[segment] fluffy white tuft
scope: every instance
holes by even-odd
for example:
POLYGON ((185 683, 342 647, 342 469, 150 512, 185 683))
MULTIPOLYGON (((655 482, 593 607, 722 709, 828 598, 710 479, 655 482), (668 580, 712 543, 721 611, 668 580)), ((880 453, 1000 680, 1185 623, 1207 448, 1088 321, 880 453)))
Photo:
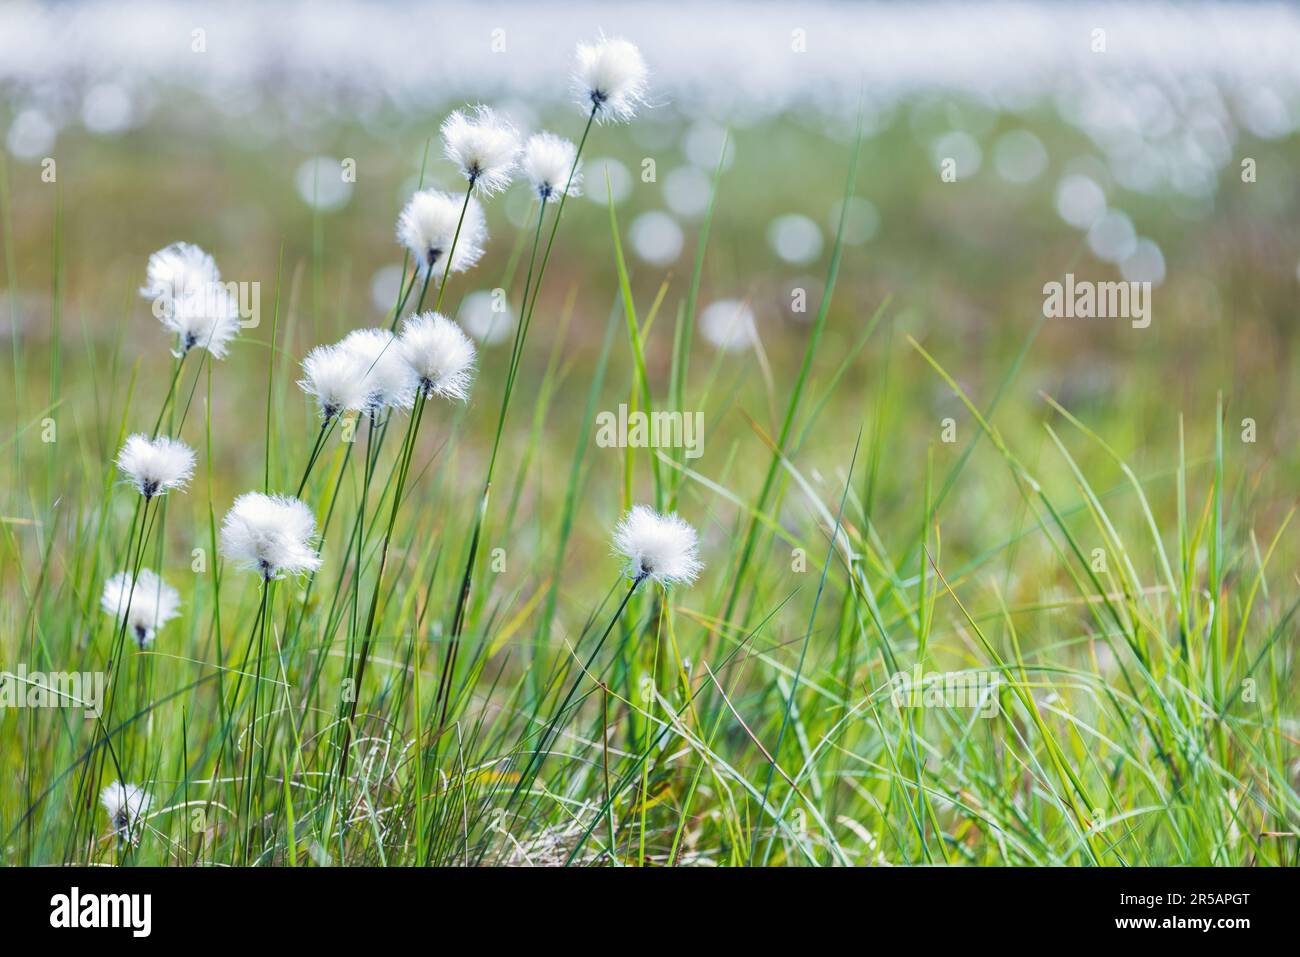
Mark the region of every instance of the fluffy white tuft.
POLYGON ((614 540, 616 550, 627 558, 626 574, 631 578, 647 577, 663 585, 678 583, 691 584, 704 566, 697 558, 697 536, 693 527, 673 513, 661 514, 646 506, 639 505, 632 508, 617 527, 614 540))
POLYGON ((576 148, 572 142, 564 138, 548 132, 532 135, 524 146, 521 168, 532 189, 543 202, 555 202, 566 194, 566 185, 568 195, 579 195, 582 176, 581 166, 575 169, 576 148))
POLYGON ((631 120, 645 100, 648 73, 643 57, 635 45, 623 38, 601 36, 594 44, 578 43, 574 79, 575 91, 580 107, 587 112, 594 111, 596 122, 625 122, 631 120))
POLYGON ((132 784, 123 785, 119 782, 113 782, 104 789, 100 796, 100 802, 107 812, 115 833, 120 840, 138 844, 144 826, 144 817, 148 812, 152 804, 152 797, 140 787, 132 784))
POLYGON ((757 343, 757 331, 753 312, 746 303, 736 300, 721 300, 710 305, 701 312, 700 325, 703 336, 715 347, 724 351, 743 351, 757 343))
POLYGON ((147 500, 173 489, 183 489, 192 477, 195 461, 195 452, 182 442, 163 435, 152 439, 141 433, 128 436, 116 459, 117 467, 147 500))
POLYGON ((205 348, 216 359, 224 358, 227 353, 227 344, 238 334, 240 327, 238 304, 222 285, 215 283, 190 291, 173 301, 158 317, 163 325, 179 337, 179 345, 176 355, 183 355, 195 347, 205 348))
POLYGON ((464 206, 464 199, 438 190, 428 189, 415 193, 398 218, 397 240, 409 250, 422 271, 432 271, 439 281, 445 268, 445 257, 451 256, 450 272, 457 273, 470 269, 481 259, 487 239, 487 231, 481 204, 472 196, 464 206), (465 219, 460 223, 462 206, 465 219), (457 237, 457 222, 461 230, 457 237))
POLYGON ((183 242, 176 242, 152 254, 149 259, 146 272, 146 284, 139 289, 141 296, 154 302, 169 303, 180 299, 189 293, 207 288, 220 280, 220 274, 212 257, 198 246, 183 242))
POLYGON ((513 125, 499 115, 489 107, 480 105, 467 112, 457 110, 450 114, 443 123, 440 130, 446 157, 457 165, 463 175, 473 187, 483 195, 490 195, 500 191, 509 185, 519 149, 519 136, 513 125))
POLYGON ((408 409, 413 405, 417 383, 414 374, 403 359, 395 336, 386 329, 373 328, 356 330, 350 333, 337 345, 349 355, 363 374, 362 387, 363 394, 362 411, 373 417, 379 417, 389 408, 408 409))
POLYGON ((321 563, 320 557, 311 545, 316 529, 315 518, 310 508, 297 498, 251 492, 238 496, 224 518, 221 533, 222 553, 243 568, 259 572, 266 580, 317 570, 321 563))
POLYGON ((475 361, 475 349, 472 342, 455 322, 436 312, 427 312, 405 320, 399 342, 402 357, 411 370, 425 399, 438 395, 451 399, 467 400, 475 361))
POLYGON ((367 403, 366 376, 368 366, 362 364, 356 350, 346 349, 337 344, 314 347, 302 361, 304 378, 297 382, 303 391, 315 398, 322 417, 328 421, 338 414, 349 411, 363 411, 367 403))
POLYGON ((135 580, 128 571, 120 572, 106 580, 101 598, 101 608, 121 625, 123 621, 141 649, 152 643, 158 631, 178 614, 180 602, 177 591, 151 570, 143 569, 135 580))

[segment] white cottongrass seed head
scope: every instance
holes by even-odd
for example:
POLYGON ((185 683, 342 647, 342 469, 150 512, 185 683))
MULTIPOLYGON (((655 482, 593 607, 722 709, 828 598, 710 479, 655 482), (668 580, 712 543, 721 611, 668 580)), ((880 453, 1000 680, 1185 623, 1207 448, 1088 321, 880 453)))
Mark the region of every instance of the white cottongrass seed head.
POLYGON ((450 273, 460 273, 472 268, 482 257, 488 236, 482 207, 477 199, 470 197, 468 205, 464 206, 464 198, 433 189, 416 192, 400 214, 397 227, 397 240, 411 252, 421 271, 431 271, 439 282, 446 267, 446 257, 451 256, 450 273), (462 206, 464 211, 463 223, 461 217, 462 206))
POLYGON ((152 804, 152 797, 139 786, 132 784, 124 785, 116 781, 104 788, 100 796, 100 802, 107 812, 118 840, 137 844, 144 830, 144 817, 148 812, 152 804))
POLYGON ((509 185, 519 150, 519 136, 514 126, 489 107, 480 105, 468 111, 455 110, 444 121, 440 129, 446 157, 454 163, 469 183, 483 195, 490 195, 504 189, 509 185))
POLYGON ((582 176, 580 164, 575 170, 576 147, 571 141, 549 132, 541 132, 530 137, 525 145, 520 166, 532 189, 542 202, 555 202, 565 195, 579 195, 582 176))
POLYGON ((470 339, 454 321, 436 312, 427 312, 404 320, 398 343, 401 355, 415 377, 418 390, 426 400, 437 395, 450 399, 467 400, 475 363, 475 348, 470 339))
POLYGON ((205 289, 219 281, 220 275, 213 257, 196 245, 177 241, 150 255, 146 271, 146 283, 139 290, 141 296, 158 304, 168 304, 183 297, 189 293, 205 289))
POLYGON ((721 300, 711 304, 702 311, 699 320, 702 333, 714 348, 730 352, 743 351, 753 346, 758 340, 754 314, 752 310, 745 302, 737 300, 721 300))
POLYGON ((192 477, 195 461, 195 452, 182 441, 163 436, 151 439, 141 432, 128 437, 116 459, 117 467, 147 500, 173 489, 183 489, 192 477))
POLYGON ((321 415, 327 422, 337 415, 350 411, 363 412, 367 403, 366 378, 367 366, 362 364, 356 350, 345 349, 339 343, 314 347, 302 361, 304 378, 298 381, 299 388, 315 398, 321 415))
POLYGON ((107 614, 113 617, 119 626, 124 623, 141 650, 152 643, 158 631, 179 613, 180 600, 177 591, 151 570, 143 569, 135 580, 128 571, 119 572, 106 580, 101 598, 101 608, 107 614))
POLYGON ((409 409, 413 405, 417 383, 413 372, 403 359, 396 337, 386 329, 371 328, 355 330, 349 334, 337 345, 354 360, 362 376, 362 411, 374 418, 380 418, 390 408, 409 409))
POLYGON ((222 553, 243 568, 257 572, 266 580, 315 571, 322 563, 312 544, 316 530, 315 518, 310 508, 298 498, 249 492, 238 497, 224 518, 220 536, 222 553))
POLYGON ((703 567, 697 556, 697 535, 694 528, 674 513, 662 514, 644 505, 637 505, 630 510, 617 527, 614 539, 615 549, 627 559, 626 575, 634 579, 649 578, 663 585, 692 584, 703 567))
POLYGON ((179 345, 174 354, 180 356, 197 347, 206 349, 216 360, 226 357, 228 343, 239 333, 240 319, 238 304, 221 284, 211 284, 202 288, 190 291, 172 302, 169 308, 159 316, 160 323, 178 336, 179 345))
POLYGON ((579 106, 586 112, 593 112, 597 122, 625 122, 631 120, 645 100, 648 74, 644 59, 636 46, 624 38, 602 36, 594 43, 578 43, 574 84, 579 106))

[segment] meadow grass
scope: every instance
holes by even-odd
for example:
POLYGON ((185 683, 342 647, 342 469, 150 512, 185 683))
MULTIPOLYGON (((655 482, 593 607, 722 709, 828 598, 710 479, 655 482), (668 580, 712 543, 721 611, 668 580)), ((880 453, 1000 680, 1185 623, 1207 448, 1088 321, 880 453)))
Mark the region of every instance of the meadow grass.
MULTIPOLYGON (((1284 865, 1297 863, 1295 450, 1284 439, 1243 443, 1239 419, 1277 417, 1277 395, 1203 356, 1185 365, 1172 336, 1120 356, 1112 389, 1090 387, 1072 348, 1029 307, 1008 312, 973 355, 960 328, 944 321, 939 282, 871 284, 872 262, 834 235, 805 318, 764 333, 770 376, 752 356, 697 355, 700 293, 743 271, 749 181, 719 165, 684 276, 637 269, 624 254, 625 222, 614 205, 534 212, 479 270, 499 269, 522 318, 508 355, 486 350, 468 406, 418 401, 410 416, 320 422, 293 385, 305 350, 355 325, 351 251, 335 253, 317 212, 302 246, 276 249, 270 311, 217 363, 197 351, 174 361, 124 274, 91 306, 68 259, 63 191, 19 194, 25 220, 48 215, 49 334, 33 335, 16 297, 37 269, 18 262, 13 167, 0 169, 12 378, 0 536, 0 646, 5 671, 109 672, 109 701, 100 721, 63 708, 0 710, 0 857, 6 864, 737 865, 1284 865), (261 584, 220 558, 218 518, 246 488, 297 494, 315 510, 324 565, 316 574, 261 584), (631 586, 609 546, 615 521, 639 502, 679 513, 700 530, 705 571, 694 587, 631 586), (199 476, 188 491, 144 503, 119 481, 111 462, 124 437, 153 423, 199 450, 199 476), (181 590, 184 614, 138 650, 98 607, 103 579, 132 566, 155 567, 181 590), (592 440, 596 412, 625 401, 634 410, 700 410, 708 453, 693 461, 679 448, 599 448, 592 440), (115 839, 97 796, 114 779, 142 784, 155 798, 139 844, 115 839), (925 700, 947 677, 982 682, 966 704, 925 700), (937 674, 912 707, 902 676, 937 674), (1160 388, 1180 367, 1196 378, 1189 393, 1160 388)), ((813 159, 835 195, 853 197, 879 157, 860 139, 813 159)), ((428 291, 409 269, 386 326, 419 307, 428 291)), ((434 296, 457 301, 471 280, 445 274, 434 296)))

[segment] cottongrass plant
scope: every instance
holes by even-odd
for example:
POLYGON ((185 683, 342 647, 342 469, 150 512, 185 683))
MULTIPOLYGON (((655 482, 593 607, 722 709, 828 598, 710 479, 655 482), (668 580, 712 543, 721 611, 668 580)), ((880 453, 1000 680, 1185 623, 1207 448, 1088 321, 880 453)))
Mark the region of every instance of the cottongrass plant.
MULTIPOLYGON (((479 106, 469 112, 455 111, 447 117, 440 129, 445 155, 457 168, 468 184, 461 206, 452 240, 452 255, 459 242, 459 237, 466 220, 474 192, 487 197, 509 185, 519 152, 519 138, 515 127, 489 107, 479 106)), ((433 308, 435 312, 440 311, 453 261, 449 253, 433 308)), ((422 309, 424 294, 423 289, 415 312, 422 309)))
POLYGON ((132 632, 142 650, 159 628, 176 615, 179 599, 175 590, 165 584, 154 572, 142 569, 149 533, 162 509, 160 504, 151 509, 168 491, 185 489, 192 477, 195 459, 194 451, 180 441, 164 436, 151 439, 142 434, 134 434, 126 440, 115 461, 116 466, 140 495, 127 538, 127 569, 106 580, 101 597, 101 607, 115 619, 117 624, 108 659, 111 676, 106 711, 110 724, 115 709, 122 651, 128 630, 132 632))
POLYGON ((440 132, 446 157, 454 163, 471 188, 486 196, 502 191, 510 184, 519 150, 519 136, 512 124, 489 107, 480 105, 467 112, 458 110, 451 113, 441 125, 440 132))
MULTIPOLYGON (((182 429, 189 407, 188 401, 176 423, 174 400, 186 358, 196 348, 202 350, 204 358, 223 359, 227 354, 229 344, 240 331, 240 317, 237 304, 220 280, 220 273, 211 255, 194 245, 178 241, 154 253, 147 264, 145 284, 139 290, 141 296, 152 301, 154 315, 175 337, 173 372, 165 395, 159 407, 151 435, 156 439, 170 410, 175 431, 182 429)), ((160 512, 158 534, 161 543, 165 533, 167 511, 164 507, 160 512)), ((196 373, 190 399, 199 381, 196 373)))
MULTIPOLYGON (((354 658, 350 643, 347 655, 354 688, 360 689, 364 680, 387 558, 425 404, 434 395, 466 400, 474 358, 473 345, 456 324, 438 312, 451 272, 469 269, 480 259, 487 236, 482 210, 474 191, 487 195, 508 184, 518 150, 518 137, 513 128, 488 108, 480 107, 469 116, 457 110, 442 126, 445 153, 466 178, 468 186, 457 213, 453 196, 433 190, 418 191, 399 216, 396 235, 417 261, 417 278, 422 268, 425 276, 415 310, 419 315, 435 268, 441 260, 443 268, 434 310, 404 323, 401 343, 383 329, 352 332, 340 345, 357 353, 382 384, 380 391, 370 388, 369 394, 389 407, 414 410, 398 453, 393 496, 364 627, 359 626, 359 595, 366 535, 365 517, 371 479, 388 425, 375 441, 376 416, 371 411, 361 496, 354 525, 356 542, 349 642, 360 634, 361 644, 354 658)), ((356 698, 347 709, 340 752, 338 781, 345 781, 356 698)), ((410 287, 401 294, 393 315, 395 322, 415 281, 414 276, 410 287)))
MULTIPOLYGON (((414 385, 414 408, 398 457, 394 490, 360 647, 353 675, 353 688, 359 691, 362 687, 371 648, 382 583, 394 532, 426 403, 436 397, 457 401, 467 401, 474 371, 475 349, 470 339, 455 322, 436 312, 419 314, 405 322, 395 351, 414 385)), ((340 754, 339 783, 345 780, 357 700, 355 694, 349 705, 340 754)), ((359 544, 357 572, 358 580, 360 573, 360 548, 359 544)))
POLYGON ((257 572, 265 582, 315 571, 320 565, 320 556, 312 546, 316 528, 314 514, 305 503, 294 497, 248 492, 237 497, 223 519, 221 531, 221 552, 240 568, 257 572))
MULTIPOLYGON (((157 523, 159 566, 161 562, 166 510, 162 501, 168 492, 185 490, 193 475, 196 454, 184 441, 157 434, 175 393, 187 347, 174 352, 173 373, 156 418, 152 435, 137 433, 128 436, 113 463, 139 495, 126 539, 125 556, 126 569, 109 578, 102 587, 101 607, 117 622, 106 663, 110 677, 105 708, 106 719, 97 726, 96 735, 102 734, 103 753, 99 757, 100 774, 110 756, 116 765, 119 761, 109 732, 117 704, 123 646, 129 629, 142 651, 163 624, 176 615, 179 604, 178 594, 151 571, 142 568, 149 537, 157 523)), ((152 255, 147 267, 146 283, 139 292, 155 302, 155 313, 164 325, 176 332, 191 314, 185 305, 220 278, 212 258, 196 246, 178 242, 152 255)), ((87 760, 79 777, 78 794, 84 793, 92 762, 87 760)), ((215 347, 224 349, 225 333, 215 347)), ((79 821, 74 820, 71 832, 76 833, 79 821)), ((208 335, 208 347, 213 348, 213 336, 208 335)))
POLYGON ((412 317, 404 322, 398 341, 398 350, 402 360, 413 375, 419 395, 427 400, 435 396, 467 402, 475 364, 475 349, 471 340, 454 321, 436 312, 429 312, 412 317))
POLYGON ((397 224, 397 239, 410 253, 416 263, 417 273, 424 276, 426 285, 430 276, 440 269, 450 273, 462 273, 474 267, 483 256, 488 236, 483 209, 478 200, 471 196, 466 203, 449 193, 434 189, 424 189, 415 193, 401 212, 397 224))
MULTIPOLYGON (((417 413, 408 421, 405 438, 398 459, 398 490, 392 505, 395 510, 400 500, 401 472, 408 444, 418 421, 418 380, 414 371, 404 358, 397 337, 387 329, 370 328, 351 331, 337 346, 362 370, 362 390, 365 396, 361 410, 367 420, 365 455, 362 464, 362 488, 353 525, 353 572, 348 657, 352 655, 351 643, 358 635, 361 610, 360 588, 368 530, 367 517, 371 484, 379 459, 392 410, 409 411, 415 408, 417 413)), ((454 234, 446 251, 448 264, 454 260, 457 240, 454 234)), ((375 586, 382 577, 383 559, 375 586)), ((387 555, 387 540, 382 554, 387 555)))
POLYGON ((456 110, 440 126, 444 154, 468 182, 462 198, 432 188, 416 192, 398 217, 397 241, 408 249, 416 265, 409 284, 403 283, 393 315, 394 326, 416 282, 423 278, 414 312, 422 311, 430 283, 439 271, 438 294, 433 310, 439 312, 449 274, 471 269, 482 256, 487 236, 482 208, 474 194, 488 197, 509 185, 519 152, 519 137, 513 126, 489 107, 479 106, 467 111, 456 110))
MULTIPOLYGON (((370 484, 391 410, 409 410, 414 404, 417 381, 411 369, 401 356, 396 337, 387 329, 355 329, 337 344, 315 347, 303 361, 304 378, 298 383, 302 390, 315 398, 322 422, 295 494, 302 494, 330 431, 344 412, 355 411, 367 418, 366 452, 363 464, 363 490, 356 517, 356 567, 359 575, 364 545, 365 519, 370 484)), ((354 620, 356 616, 356 600, 354 595, 354 620)))
MULTIPOLYGON (((222 553, 240 568, 258 573, 261 583, 261 598, 226 714, 234 715, 240 704, 240 694, 250 658, 254 661, 251 717, 246 732, 244 769, 239 784, 243 791, 244 835, 244 862, 248 864, 251 847, 253 794, 259 754, 263 773, 270 757, 257 744, 262 697, 263 671, 274 582, 284 578, 314 572, 320 567, 321 559, 313 544, 316 532, 315 516, 307 505, 295 497, 249 492, 238 497, 224 517, 220 536, 222 553)), ((265 773, 257 781, 264 783, 265 773)))
POLYGON ((160 319, 165 328, 176 334, 178 343, 173 353, 179 359, 196 347, 204 349, 213 359, 224 359, 228 353, 228 345, 237 335, 240 329, 240 319, 237 302, 221 285, 213 285, 204 289, 193 291, 176 300, 160 319))
POLYGON ((520 164, 523 175, 541 203, 557 202, 565 195, 581 195, 582 168, 577 161, 577 148, 570 140, 549 132, 541 132, 530 137, 524 147, 520 164))
POLYGON ((180 600, 178 592, 150 569, 142 569, 136 577, 125 571, 117 573, 106 581, 101 598, 101 608, 133 635, 142 650, 152 643, 160 629, 179 614, 180 600))
MULTIPOLYGON (((512 793, 508 806, 514 804, 539 773, 559 734, 574 697, 584 679, 590 680, 595 674, 593 666, 611 633, 642 583, 650 580, 664 589, 693 584, 704 567, 698 556, 698 535, 693 527, 674 513, 663 514, 646 505, 636 505, 623 517, 614 530, 613 541, 614 552, 624 560, 623 574, 631 583, 605 628, 549 720, 512 793)), ((517 820, 520 809, 517 805, 512 820, 517 820)))
POLYGON ((594 43, 579 43, 577 49, 577 63, 574 75, 574 89, 578 104, 583 110, 590 110, 598 122, 626 122, 634 118, 639 108, 645 104, 648 82, 648 70, 639 49, 624 38, 602 36, 594 43))
MULTIPOLYGON (((367 419, 366 448, 363 477, 363 490, 358 507, 357 524, 356 574, 360 576, 365 538, 365 514, 369 499, 370 482, 386 435, 389 416, 393 410, 408 411, 414 407, 417 394, 417 380, 412 369, 402 356, 397 337, 388 329, 370 328, 351 331, 338 345, 363 370, 363 389, 365 396, 362 411, 367 419)), ((356 615, 354 594, 354 620, 356 615)))
POLYGON ((356 350, 344 348, 340 343, 314 347, 301 362, 303 377, 297 383, 300 389, 314 399, 321 424, 295 494, 301 495, 330 432, 342 416, 350 412, 363 413, 370 402, 366 384, 369 369, 356 350))
POLYGON ((239 333, 240 321, 237 304, 220 282, 220 273, 212 256, 194 244, 176 242, 152 254, 146 267, 146 281, 139 291, 140 295, 152 303, 154 313, 165 328, 176 335, 178 341, 173 353, 180 359, 196 346, 205 349, 215 358, 225 358, 228 343, 239 333))
POLYGON ((342 413, 366 411, 370 398, 365 384, 369 370, 356 351, 336 343, 314 347, 302 361, 303 378, 297 383, 302 390, 315 399, 320 417, 326 424, 342 413))
POLYGON ((663 586, 693 584, 704 565, 698 560, 698 537, 694 528, 674 513, 662 514, 645 505, 636 505, 628 512, 617 526, 614 537, 614 549, 627 560, 625 572, 635 585, 647 578, 663 586))
POLYGON ((131 846, 138 845, 145 827, 145 820, 153 802, 152 796, 138 785, 114 781, 102 790, 99 801, 107 813, 114 833, 120 843, 131 846))
POLYGON ((399 349, 395 348, 396 338, 389 330, 377 328, 352 330, 338 345, 340 349, 350 357, 357 368, 362 370, 362 386, 365 396, 362 411, 373 421, 383 423, 391 410, 407 411, 413 406, 416 382, 411 369, 401 358, 399 349))
POLYGON ((146 269, 146 282, 139 290, 141 297, 156 302, 162 310, 191 293, 204 290, 220 281, 220 273, 212 256, 196 245, 184 242, 176 242, 152 254, 148 261, 146 269))
POLYGON ((117 467, 135 489, 148 501, 173 489, 184 489, 192 477, 195 463, 195 452, 183 442, 164 436, 151 439, 143 434, 133 434, 126 440, 116 459, 117 467))

